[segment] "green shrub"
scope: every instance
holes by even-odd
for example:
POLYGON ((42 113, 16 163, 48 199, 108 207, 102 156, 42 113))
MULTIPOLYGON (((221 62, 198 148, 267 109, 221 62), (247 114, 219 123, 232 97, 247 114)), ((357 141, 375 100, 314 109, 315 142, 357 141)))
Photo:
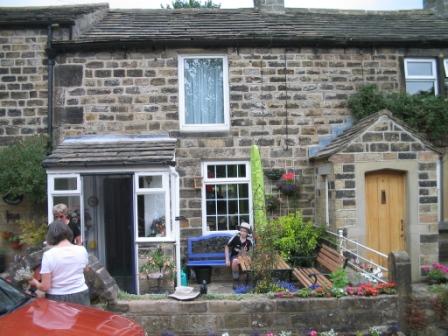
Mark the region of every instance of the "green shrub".
POLYGON ((28 137, 14 144, 0 150, 0 194, 7 195, 12 198, 20 197, 21 195, 25 195, 35 202, 44 203, 47 194, 46 187, 46 175, 45 170, 41 164, 47 153, 47 141, 45 136, 34 136, 28 137))
POLYGON ((274 243, 276 248, 282 256, 290 261, 294 259, 294 257, 308 256, 312 255, 318 245, 318 241, 321 235, 323 230, 315 226, 310 221, 304 221, 301 212, 297 211, 288 215, 279 217, 273 221, 273 225, 279 230, 279 238, 274 243))
POLYGON ((360 119, 384 109, 390 110, 392 114, 406 123, 412 128, 425 135, 431 141, 438 145, 448 145, 448 135, 446 131, 448 127, 448 99, 440 96, 435 96, 432 94, 424 93, 416 95, 410 95, 403 93, 388 93, 382 92, 374 85, 367 85, 360 88, 358 92, 349 98, 348 105, 356 119, 360 119))
POLYGON ((331 280, 333 284, 333 288, 340 288, 338 289, 345 288, 349 283, 347 273, 344 269, 340 268, 330 273, 330 280, 331 280))

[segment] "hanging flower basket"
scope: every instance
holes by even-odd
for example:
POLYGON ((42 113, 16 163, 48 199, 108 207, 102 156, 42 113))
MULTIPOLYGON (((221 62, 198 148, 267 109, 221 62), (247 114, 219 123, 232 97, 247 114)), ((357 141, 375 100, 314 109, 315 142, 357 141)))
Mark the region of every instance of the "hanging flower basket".
POLYGON ((280 179, 276 184, 277 187, 280 191, 281 192, 286 195, 292 195, 298 192, 299 186, 296 182, 294 173, 292 172, 287 172, 282 175, 280 179))
POLYGON ((278 181, 283 174, 284 174, 284 170, 282 169, 277 169, 273 168, 275 169, 268 169, 264 171, 265 176, 267 176, 270 180, 274 181, 278 181))

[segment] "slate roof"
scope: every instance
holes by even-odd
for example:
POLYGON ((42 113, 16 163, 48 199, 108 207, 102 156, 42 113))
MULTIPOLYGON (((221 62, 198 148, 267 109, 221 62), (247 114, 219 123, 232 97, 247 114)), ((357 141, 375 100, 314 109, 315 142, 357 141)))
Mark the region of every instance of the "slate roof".
POLYGON ((383 110, 359 120, 354 126, 348 129, 340 135, 338 136, 324 148, 309 159, 316 160, 328 158, 332 155, 343 151, 355 139, 363 133, 374 123, 383 116, 386 116, 423 143, 428 148, 438 153, 443 153, 430 143, 422 137, 414 130, 408 126, 402 121, 393 116, 391 112, 387 110, 383 110))
POLYGON ((74 24, 77 17, 94 12, 95 11, 108 8, 108 4, 88 4, 90 5, 59 6, 37 7, 0 7, 0 26, 16 26, 23 25, 25 28, 31 26, 45 26, 53 22, 63 25, 70 25, 74 24))
POLYGON ((65 168, 88 167, 108 167, 139 166, 144 165, 146 166, 175 165, 175 154, 176 138, 171 138, 166 134, 155 134, 153 135, 126 136, 124 135, 102 135, 71 137, 66 138, 43 162, 44 168, 65 168))
POLYGON ((440 44, 448 46, 448 20, 428 10, 378 11, 351 11, 286 8, 285 13, 266 13, 251 9, 219 9, 149 10, 145 9, 131 10, 114 9, 108 11, 104 18, 83 34, 75 41, 61 41, 55 43, 56 48, 76 48, 80 45, 99 45, 104 44, 117 47, 146 42, 148 47, 161 46, 230 46, 261 45, 268 46, 337 45, 386 45, 390 46, 407 45, 416 46, 440 44))

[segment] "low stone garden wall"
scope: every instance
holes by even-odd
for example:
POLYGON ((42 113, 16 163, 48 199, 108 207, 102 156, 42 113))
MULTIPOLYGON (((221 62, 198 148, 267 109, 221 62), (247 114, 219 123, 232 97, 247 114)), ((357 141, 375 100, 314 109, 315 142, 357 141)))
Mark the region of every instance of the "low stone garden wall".
POLYGON ((321 331, 333 329, 340 332, 366 331, 371 326, 388 326, 397 325, 399 320, 398 305, 398 295, 382 295, 374 297, 311 298, 292 298, 272 299, 264 296, 246 298, 242 300, 221 299, 217 300, 207 300, 202 298, 188 302, 182 302, 171 300, 150 300, 120 301, 120 306, 125 310, 124 314, 140 323, 150 335, 159 335, 164 331, 172 331, 175 335, 190 336, 229 333, 230 336, 237 335, 250 335, 256 332, 263 333, 270 332, 291 331, 293 335, 307 335, 312 328, 321 331))

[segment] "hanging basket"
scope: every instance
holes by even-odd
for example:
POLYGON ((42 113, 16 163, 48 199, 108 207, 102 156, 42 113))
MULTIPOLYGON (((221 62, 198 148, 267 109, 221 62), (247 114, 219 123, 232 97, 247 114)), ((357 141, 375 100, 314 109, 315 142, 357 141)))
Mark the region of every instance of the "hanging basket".
POLYGON ((13 196, 9 193, 8 193, 2 197, 3 200, 6 204, 11 205, 16 205, 20 204, 23 200, 24 196, 23 195, 13 196))
POLYGON ((268 169, 264 171, 265 176, 269 178, 270 180, 274 181, 278 181, 283 174, 284 174, 284 170, 282 169, 268 169))

